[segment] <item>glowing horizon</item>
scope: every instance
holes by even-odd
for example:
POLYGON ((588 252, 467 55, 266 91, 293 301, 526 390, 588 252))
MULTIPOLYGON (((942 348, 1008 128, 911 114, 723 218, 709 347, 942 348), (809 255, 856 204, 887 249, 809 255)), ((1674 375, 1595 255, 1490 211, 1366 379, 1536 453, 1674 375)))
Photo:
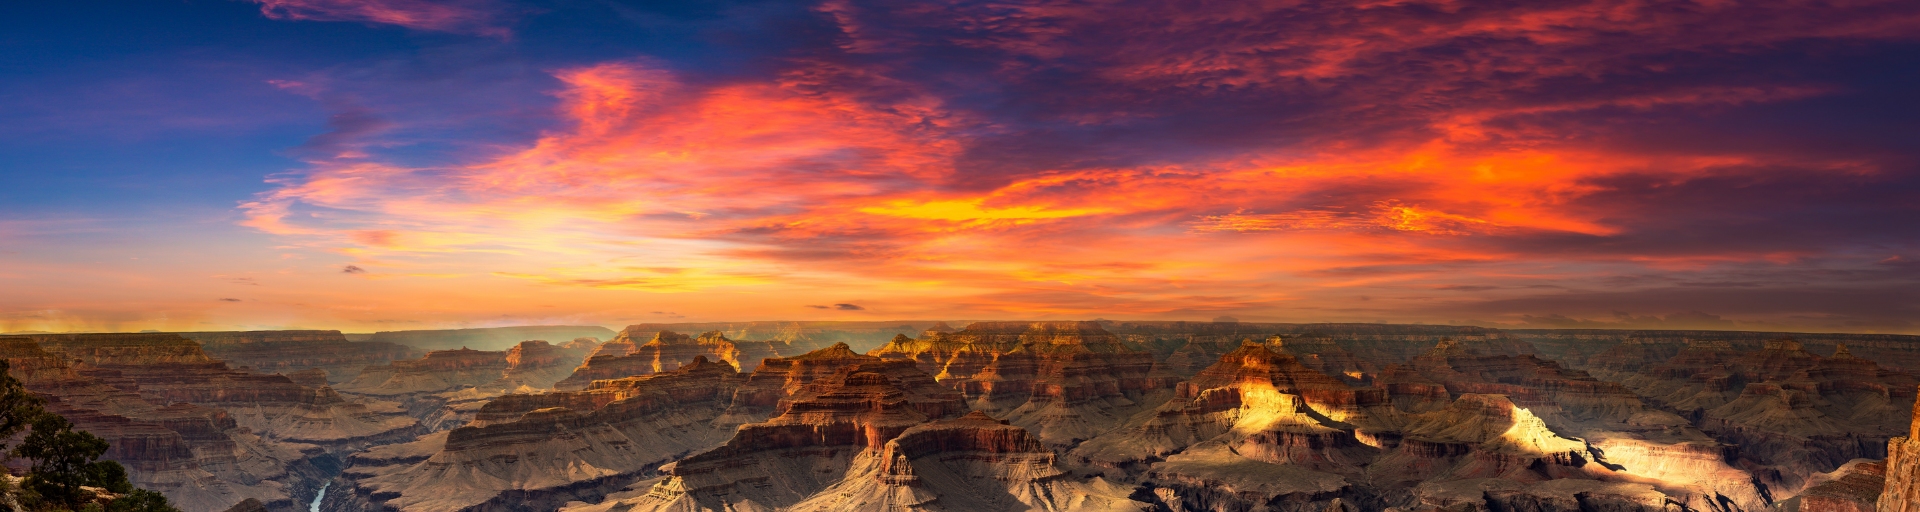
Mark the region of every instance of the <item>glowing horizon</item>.
MULTIPOLYGON (((6 90, 8 206, 0 223, 0 330, 420 329, 535 324, 621 325, 667 321, 1007 318, 1446 323, 1507 327, 1691 328, 1919 333, 1920 211, 1909 72, 1889 72, 1916 54, 1920 8, 1898 2, 1737 4, 1593 2, 1496 7, 1434 2, 1189 6, 1155 3, 902 4, 858 1, 590 8, 496 1, 258 0, 166 9, 214 35, 133 50, 78 47, 18 67, 34 77, 6 90)), ((84 31, 50 22, 34 40, 66 42, 84 31)))

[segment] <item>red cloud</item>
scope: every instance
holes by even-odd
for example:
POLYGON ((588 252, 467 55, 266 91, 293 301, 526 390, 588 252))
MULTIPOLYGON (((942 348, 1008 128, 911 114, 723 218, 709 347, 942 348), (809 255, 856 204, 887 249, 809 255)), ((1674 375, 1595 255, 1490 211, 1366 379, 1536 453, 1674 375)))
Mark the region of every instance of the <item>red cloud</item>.
POLYGON ((971 309, 1053 315, 1151 315, 1278 306, 1354 319, 1398 308, 1441 309, 1430 292, 1468 279, 1499 293, 1525 289, 1506 282, 1593 282, 1607 274, 1794 259, 1805 252, 1700 244, 1660 251, 1611 242, 1667 219, 1610 197, 1621 190, 1674 188, 1755 174, 1872 177, 1884 172, 1868 161, 1718 149, 1636 150, 1607 138, 1621 126, 1827 95, 1836 89, 1819 83, 1682 82, 1594 88, 1608 73, 1664 73, 1628 57, 1659 52, 1758 47, 1807 38, 1909 38, 1896 21, 1916 18, 1885 3, 1804 18, 1805 6, 1596 2, 1496 8, 1445 2, 1234 4, 1082 3, 935 7, 833 1, 823 8, 844 30, 840 50, 856 58, 799 61, 771 81, 692 82, 655 67, 621 61, 559 71, 559 114, 569 125, 522 147, 438 167, 409 167, 359 160, 325 161, 246 205, 249 225, 361 258, 446 266, 549 285, 678 292, 736 287, 806 294, 857 287, 936 295, 971 309), (1026 81, 1047 74, 1076 76, 1078 88, 1033 100, 1029 117, 1001 116, 947 99, 934 84, 900 72, 925 48, 998 58, 991 80, 1031 89, 1062 90, 1026 81), (1140 158, 1122 142, 1061 149, 1022 139, 1085 127, 1093 140, 1132 128, 1131 122, 1156 127, 1174 149, 1140 158), (1175 123, 1196 105, 1210 108, 1194 128, 1175 123), (692 268, 667 275, 635 268, 692 268))

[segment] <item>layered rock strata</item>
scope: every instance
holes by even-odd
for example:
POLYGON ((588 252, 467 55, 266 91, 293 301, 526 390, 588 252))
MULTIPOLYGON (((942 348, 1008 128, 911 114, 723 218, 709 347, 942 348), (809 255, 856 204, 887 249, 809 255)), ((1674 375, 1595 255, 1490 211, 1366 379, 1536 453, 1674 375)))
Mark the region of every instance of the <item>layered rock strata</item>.
POLYGON ((386 331, 372 333, 366 341, 385 342, 409 346, 423 351, 444 350, 470 347, 482 350, 505 350, 524 340, 570 340, 587 337, 597 340, 610 338, 615 335, 615 331, 599 326, 516 326, 510 327, 434 330, 386 331))
POLYGON ((1673 351, 1674 356, 1654 364, 1622 354, 1603 352, 1588 360, 1595 375, 1621 383, 1640 396, 1681 417, 1725 444, 1737 446, 1728 456, 1735 465, 1757 476, 1778 500, 1801 493, 1813 475, 1830 471, 1855 458, 1879 459, 1888 456, 1884 449, 1892 437, 1908 432, 1911 425, 1910 405, 1914 400, 1915 376, 1879 367, 1877 363, 1852 354, 1850 345, 1837 345, 1832 357, 1820 357, 1792 338, 1768 340, 1756 350, 1741 350, 1733 343, 1719 340, 1691 341, 1675 347, 1664 341, 1640 341, 1638 346, 1670 345, 1649 352, 1673 351))
POLYGON ((650 332, 652 338, 643 343, 635 343, 634 335, 638 332, 630 328, 597 350, 568 377, 555 385, 557 389, 569 390, 580 389, 595 380, 650 374, 671 370, 702 356, 730 364, 744 372, 751 372, 766 358, 798 355, 817 348, 777 341, 741 341, 730 339, 718 331, 710 331, 695 337, 666 330, 650 332))
POLYGON ((1158 370, 1151 354, 1126 347, 1094 322, 1043 322, 1039 323, 976 323, 956 332, 930 331, 919 340, 900 337, 868 354, 884 358, 912 361, 942 384, 965 394, 971 407, 1031 431, 1049 446, 1067 447, 1114 428, 1133 415, 1156 406, 1171 397, 1172 376, 1158 370))
POLYGON ((264 373, 289 373, 308 370, 321 370, 335 382, 343 382, 352 378, 364 367, 417 357, 420 351, 409 346, 385 342, 350 342, 338 331, 290 330, 283 331, 205 332, 187 332, 178 334, 201 344, 207 354, 216 359, 264 373))
POLYGON ((967 509, 977 506, 1049 509, 1065 506, 1065 500, 1127 502, 1112 488, 1071 480, 1052 467, 1052 454, 1024 431, 980 415, 965 416, 964 396, 941 386, 909 361, 893 360, 857 364, 839 369, 831 377, 806 385, 779 405, 781 414, 767 421, 743 426, 723 446, 682 459, 663 469, 668 477, 631 502, 632 510, 748 509, 777 508, 801 510, 883 510, 903 507, 967 509))
POLYGON ((252 498, 275 510, 288 510, 310 498, 345 453, 373 444, 412 437, 417 426, 393 405, 342 400, 329 389, 302 386, 285 377, 235 370, 207 356, 194 341, 172 334, 68 334, 0 338, 0 348, 28 389, 47 398, 49 408, 111 443, 106 458, 123 463, 136 485, 158 491, 186 510, 219 510, 252 498))
POLYGON ((730 365, 697 357, 691 363, 669 371, 647 376, 595 381, 583 391, 505 395, 484 404, 471 424, 447 432, 442 438, 383 449, 356 458, 340 480, 340 488, 328 496, 322 510, 358 510, 380 508, 406 511, 554 509, 570 500, 595 499, 688 452, 708 448, 724 440, 731 431, 711 425, 726 408, 743 379, 730 365))
POLYGON ((1920 399, 1916 399, 1916 404, 1912 413, 1910 427, 1906 436, 1892 438, 1889 443, 1882 493, 1876 502, 1879 512, 1920 512, 1920 399))

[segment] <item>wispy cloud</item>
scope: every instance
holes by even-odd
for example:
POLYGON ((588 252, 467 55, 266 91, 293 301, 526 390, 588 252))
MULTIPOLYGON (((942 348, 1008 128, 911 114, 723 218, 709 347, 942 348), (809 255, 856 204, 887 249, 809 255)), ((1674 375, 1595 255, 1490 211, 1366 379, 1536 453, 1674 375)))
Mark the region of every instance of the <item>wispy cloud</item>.
MULTIPOLYGON (((1647 287, 1786 289, 1778 280, 1727 280, 1716 270, 1751 264, 1839 270, 1859 266, 1859 250, 1912 231, 1886 222, 1918 216, 1895 197, 1917 189, 1901 154, 1833 151, 1805 141, 1770 144, 1707 138, 1754 112, 1854 94, 1811 73, 1762 76, 1723 62, 1810 41, 1910 42, 1920 12, 1896 2, 1864 2, 1833 9, 1799 1, 1763 5, 1604 1, 1494 6, 1423 3, 1209 4, 1051 2, 941 5, 846 0, 818 7, 838 33, 830 47, 785 53, 769 75, 706 76, 643 59, 558 68, 558 126, 527 142, 460 159, 425 162, 382 157, 380 115, 341 108, 309 169, 275 178, 275 188, 244 204, 248 226, 367 264, 448 267, 549 286, 676 293, 727 290, 803 292, 814 310, 861 310, 830 294, 851 286, 940 295, 951 308, 1051 315, 1289 311, 1354 319, 1416 311, 1480 313, 1469 300, 1516 308, 1504 317, 1593 314, 1592 310, 1522 310, 1531 294, 1602 286, 1617 275, 1698 273, 1647 287), (1766 234, 1771 229, 1821 240, 1815 247, 1766 234)), ((456 16, 402 2, 268 3, 280 17, 393 23, 429 30, 503 26, 476 4, 456 16)))
POLYGON ((339 21, 387 24, 420 30, 461 33, 503 37, 511 33, 502 20, 507 14, 504 5, 486 0, 252 0, 261 6, 261 13, 269 18, 281 20, 339 21))

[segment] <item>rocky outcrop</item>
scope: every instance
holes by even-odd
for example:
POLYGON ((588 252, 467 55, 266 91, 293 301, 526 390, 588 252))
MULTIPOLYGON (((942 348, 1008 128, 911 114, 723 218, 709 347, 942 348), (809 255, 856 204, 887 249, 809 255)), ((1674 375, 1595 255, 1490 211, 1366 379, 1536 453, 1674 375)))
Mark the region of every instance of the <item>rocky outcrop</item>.
POLYGON ((279 331, 205 332, 186 332, 177 334, 201 344, 207 355, 235 366, 246 367, 260 372, 289 374, 309 370, 321 370, 336 383, 350 379, 365 367, 418 356, 420 351, 408 346, 385 342, 349 342, 339 331, 301 330, 279 331))
POLYGON ((686 323, 647 323, 631 325, 622 330, 637 339, 647 339, 660 330, 685 333, 700 332, 716 332, 732 340, 765 340, 782 349, 778 351, 780 357, 795 355, 841 343, 865 351, 884 343, 896 335, 917 333, 939 323, 922 321, 882 322, 817 321, 813 322, 708 322, 686 323))
POLYGON ((392 405, 343 400, 326 388, 304 387, 283 376, 236 370, 207 356, 194 341, 173 334, 67 334, 0 338, 0 350, 29 389, 48 399, 48 408, 111 443, 106 458, 123 463, 134 484, 163 493, 178 506, 191 510, 220 510, 252 498, 273 510, 288 510, 311 497, 344 454, 371 444, 412 437, 415 425, 392 405))
POLYGON ((455 350, 438 350, 429 352, 420 359, 395 361, 386 365, 367 367, 354 379, 340 386, 341 390, 364 395, 389 396, 436 393, 479 386, 500 380, 510 367, 506 351, 484 351, 463 348, 455 350))
POLYGON ((677 456, 718 444, 732 431, 711 425, 726 408, 743 378, 728 364, 700 358, 673 370, 646 376, 596 381, 582 391, 505 395, 484 404, 471 424, 448 431, 436 447, 433 441, 357 457, 341 479, 343 487, 327 497, 327 510, 382 508, 405 511, 551 509, 570 500, 593 498, 624 485, 677 456))
POLYGON ((598 326, 515 326, 507 327, 437 330, 387 331, 373 333, 367 341, 384 342, 408 346, 422 351, 445 350, 472 347, 482 350, 505 350, 522 341, 529 340, 571 340, 584 337, 596 339, 608 339, 616 335, 612 330, 598 326))
POLYGON ((1383 392, 1353 389, 1339 380, 1303 367, 1292 355, 1278 354, 1259 343, 1247 342, 1192 379, 1180 384, 1172 400, 1122 429, 1092 439, 1070 452, 1075 461, 1139 476, 1157 491, 1156 499, 1167 507, 1242 508, 1277 500, 1310 502, 1340 497, 1351 490, 1351 483, 1394 435, 1405 419, 1387 403, 1383 392))
POLYGON ((1889 441, 1882 495, 1877 500, 1879 512, 1920 512, 1920 401, 1916 401, 1907 436, 1893 438, 1889 441))
POLYGON ((897 338, 868 354, 884 358, 912 361, 943 384, 964 394, 973 408, 1032 431, 1049 446, 1068 447, 1119 426, 1126 419, 1170 399, 1173 377, 1158 370, 1151 354, 1125 346, 1094 322, 1051 322, 1029 323, 996 322, 974 324, 956 332, 930 331, 920 339, 897 338))
POLYGON ((633 510, 668 510, 789 507, 806 502, 812 496, 858 474, 856 470, 877 462, 890 442, 916 426, 932 421, 963 416, 966 410, 963 396, 942 386, 907 360, 866 362, 842 367, 826 378, 808 384, 778 404, 778 415, 764 422, 741 426, 724 445, 679 460, 661 470, 669 476, 635 504, 633 510))
POLYGON ((1816 475, 1810 481, 1807 490, 1783 505, 1801 512, 1875 512, 1884 488, 1887 467, 1884 461, 1861 459, 1856 459, 1829 473, 1816 475))
POLYGON ((1588 360, 1595 375, 1624 384, 1634 393, 1683 418, 1722 443, 1736 447, 1728 455, 1735 466, 1755 475, 1775 499, 1785 499, 1802 492, 1814 475, 1834 470, 1851 459, 1887 457, 1888 440, 1909 430, 1911 424, 1910 405, 1917 379, 1911 375, 1882 368, 1875 362, 1854 355, 1850 344, 1837 344, 1831 357, 1821 357, 1793 338, 1779 338, 1758 343, 1756 349, 1740 349, 1751 344, 1710 338, 1683 342, 1671 358, 1656 364, 1623 361, 1623 357, 1603 352, 1588 360))
POLYGON ((1555 329, 1551 330, 1504 330, 1507 335, 1527 341, 1539 347, 1543 355, 1574 364, 1595 364, 1588 360, 1618 345, 1631 341, 1652 345, 1683 346, 1690 342, 1726 343, 1730 349, 1749 352, 1763 349, 1767 340, 1792 338, 1812 352, 1824 354, 1834 353, 1839 346, 1845 345, 1855 356, 1874 361, 1881 367, 1910 374, 1920 374, 1920 351, 1913 348, 1920 345, 1920 336, 1891 334, 1750 332, 1734 331, 1555 329))
POLYGON ((802 354, 811 348, 778 341, 738 341, 730 339, 718 331, 710 331, 696 337, 665 330, 651 332, 652 338, 644 343, 634 343, 636 331, 630 328, 597 350, 568 377, 555 385, 556 389, 577 390, 596 380, 651 374, 671 370, 700 357, 731 364, 742 371, 754 371, 765 358, 802 354))

